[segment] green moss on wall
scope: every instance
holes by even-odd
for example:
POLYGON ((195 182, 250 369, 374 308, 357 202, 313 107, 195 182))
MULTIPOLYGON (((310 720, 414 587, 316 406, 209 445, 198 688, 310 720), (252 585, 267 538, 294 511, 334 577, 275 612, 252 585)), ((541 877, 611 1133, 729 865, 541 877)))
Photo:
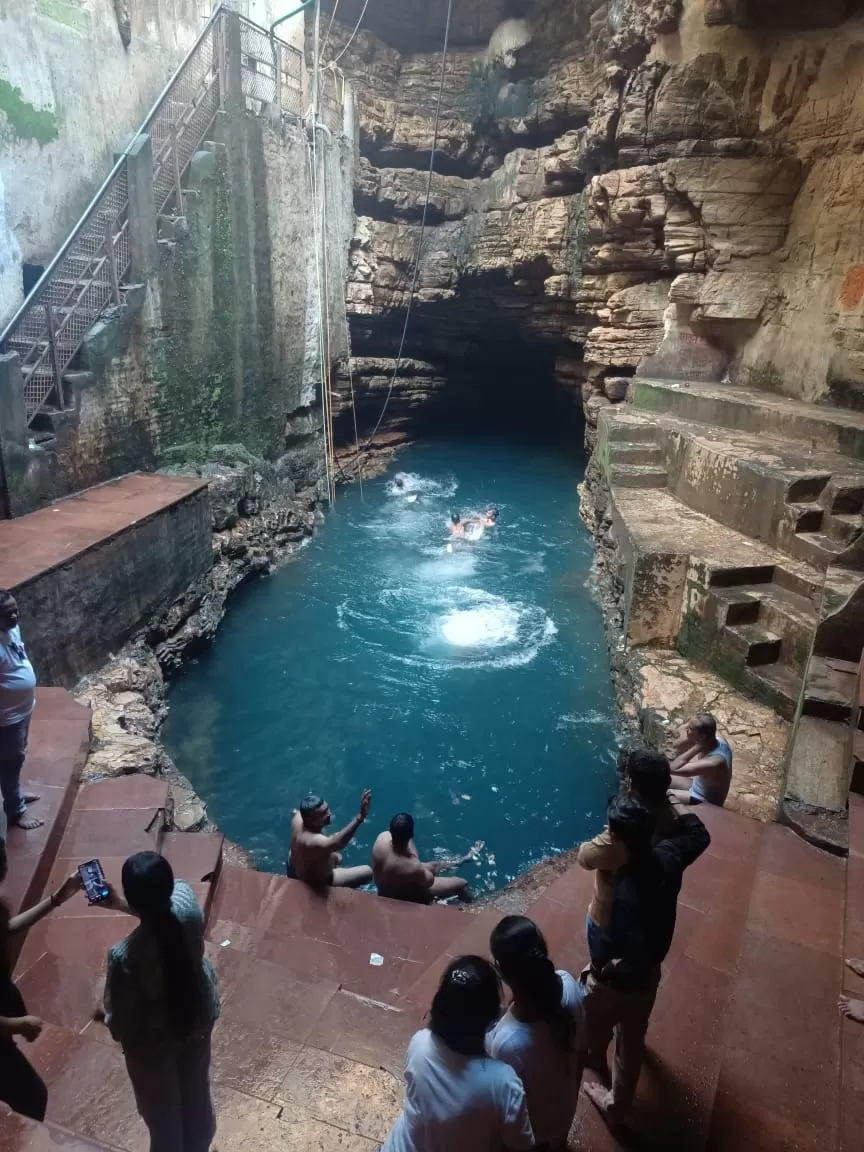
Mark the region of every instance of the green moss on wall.
POLYGON ((54 113, 47 109, 39 109, 23 99, 21 90, 0 77, 0 112, 4 116, 10 132, 16 139, 24 141, 31 140, 36 142, 42 147, 58 138, 59 128, 57 118, 54 113))

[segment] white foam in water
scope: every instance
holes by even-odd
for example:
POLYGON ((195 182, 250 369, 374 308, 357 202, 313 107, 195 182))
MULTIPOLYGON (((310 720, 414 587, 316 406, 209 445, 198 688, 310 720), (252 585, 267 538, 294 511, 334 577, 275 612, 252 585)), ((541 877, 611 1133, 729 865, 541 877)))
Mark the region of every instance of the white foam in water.
MULTIPOLYGON (((512 602, 475 588, 451 586, 445 593, 453 606, 435 618, 436 639, 430 637, 429 646, 440 651, 443 642, 451 654, 448 662, 480 668, 506 668, 528 664, 557 634, 557 628, 552 620, 538 607, 517 601, 512 602)), ((444 599, 445 588, 441 588, 439 595, 444 599)), ((446 666, 442 661, 435 661, 437 666, 446 666)))
POLYGON ((452 644, 462 647, 494 647, 514 642, 518 636, 519 617, 517 612, 505 603, 492 607, 486 607, 452 612, 445 617, 441 625, 441 633, 452 644))
POLYGON ((443 481, 432 480, 417 473, 405 472, 399 472, 387 483, 386 488, 387 495, 391 497, 409 497, 414 496, 415 501, 419 495, 437 498, 447 498, 455 494, 458 483, 452 476, 443 481))

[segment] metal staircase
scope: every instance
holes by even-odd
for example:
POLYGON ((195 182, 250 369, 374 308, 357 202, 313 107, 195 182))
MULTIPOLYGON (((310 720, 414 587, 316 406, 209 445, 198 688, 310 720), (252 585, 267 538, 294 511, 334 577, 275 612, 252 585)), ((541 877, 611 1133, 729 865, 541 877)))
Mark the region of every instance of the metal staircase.
MULTIPOLYGON (((0 335, 0 351, 18 353, 24 383, 26 416, 30 425, 41 411, 65 409, 63 379, 94 322, 110 307, 123 307, 125 281, 130 269, 127 162, 128 146, 116 163, 53 261, 0 335)), ((256 25, 221 6, 217 8, 132 139, 148 134, 152 144, 156 211, 182 213, 182 182, 191 159, 204 142, 218 110, 225 105, 227 89, 226 37, 229 20, 240 22, 241 89, 246 108, 256 112, 274 104, 281 114, 299 118, 302 111, 303 54, 256 25)))

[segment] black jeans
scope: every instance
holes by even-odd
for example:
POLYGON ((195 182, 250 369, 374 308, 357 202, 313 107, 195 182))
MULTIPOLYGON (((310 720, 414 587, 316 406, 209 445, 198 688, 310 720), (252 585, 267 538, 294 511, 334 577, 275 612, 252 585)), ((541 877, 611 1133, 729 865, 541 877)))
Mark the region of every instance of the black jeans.
POLYGON ((40 1122, 44 1120, 46 1111, 48 1094, 45 1084, 11 1037, 3 1036, 0 1040, 0 1099, 16 1112, 40 1122))

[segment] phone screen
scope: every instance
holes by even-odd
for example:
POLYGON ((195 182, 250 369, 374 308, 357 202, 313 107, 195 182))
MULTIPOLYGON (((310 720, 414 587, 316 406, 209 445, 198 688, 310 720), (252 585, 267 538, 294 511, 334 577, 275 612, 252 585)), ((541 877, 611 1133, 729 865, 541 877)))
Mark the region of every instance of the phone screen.
POLYGON ((97 904, 107 899, 110 894, 110 889, 107 884, 103 870, 98 860, 92 860, 79 866, 78 870, 83 882, 86 896, 90 904, 97 904))

